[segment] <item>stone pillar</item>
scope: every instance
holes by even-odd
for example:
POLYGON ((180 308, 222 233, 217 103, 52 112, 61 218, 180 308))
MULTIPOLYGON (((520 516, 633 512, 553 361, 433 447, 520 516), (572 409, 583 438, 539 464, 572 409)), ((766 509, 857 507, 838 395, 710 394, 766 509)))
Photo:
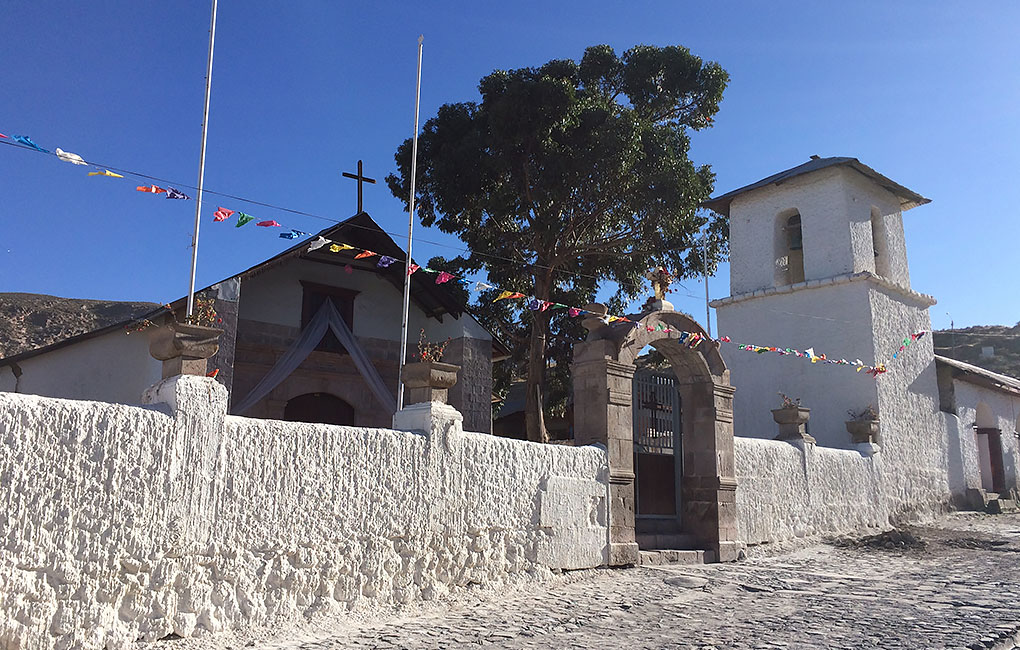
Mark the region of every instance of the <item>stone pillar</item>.
POLYGON ((639 550, 635 538, 635 476, 633 464, 633 442, 632 385, 635 366, 615 361, 615 344, 606 340, 594 340, 575 345, 572 372, 574 396, 574 431, 577 444, 602 444, 608 449, 609 467, 609 516, 610 538, 609 565, 619 566, 639 563, 639 550))
POLYGON ((492 433, 492 341, 462 337, 451 340, 444 353, 443 358, 446 362, 460 366, 459 381, 449 389, 449 402, 463 414, 465 431, 492 433))
POLYGON ((717 561, 735 561, 741 545, 737 541, 736 486, 733 440, 733 387, 706 381, 678 385, 683 405, 683 438, 682 519, 684 530, 694 536, 699 544, 715 551, 717 561))

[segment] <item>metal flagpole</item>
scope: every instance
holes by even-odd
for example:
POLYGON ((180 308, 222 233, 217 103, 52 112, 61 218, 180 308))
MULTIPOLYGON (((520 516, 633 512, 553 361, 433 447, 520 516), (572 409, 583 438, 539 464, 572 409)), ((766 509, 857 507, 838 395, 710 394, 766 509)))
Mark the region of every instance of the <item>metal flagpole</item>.
POLYGON ((398 380, 397 405, 399 411, 403 406, 404 387, 402 379, 402 370, 405 364, 407 343, 407 336, 409 309, 409 300, 411 276, 410 268, 412 256, 412 237, 414 218, 415 184, 416 177, 421 79, 423 34, 418 37, 418 60, 414 128, 413 135, 410 188, 408 236, 405 267, 401 338, 398 380))
POLYGON ((711 320, 710 315, 708 277, 707 258, 708 232, 706 231, 703 238, 703 265, 705 289, 706 309, 706 332, 710 338, 711 336, 711 320))
POLYGON ((210 102, 211 78, 213 61, 214 43, 217 8, 217 0, 212 0, 212 7, 207 66, 200 158, 192 248, 191 272, 187 305, 187 316, 192 317, 194 309, 194 296, 196 277, 199 233, 204 181, 204 172, 206 149, 208 118, 210 102))

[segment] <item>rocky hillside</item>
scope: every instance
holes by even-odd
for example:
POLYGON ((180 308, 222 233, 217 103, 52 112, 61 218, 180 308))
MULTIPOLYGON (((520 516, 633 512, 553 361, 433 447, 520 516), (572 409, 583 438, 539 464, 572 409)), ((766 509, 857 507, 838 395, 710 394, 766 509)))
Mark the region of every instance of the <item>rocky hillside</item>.
POLYGON ((121 302, 62 298, 48 295, 21 293, 0 293, 0 359, 48 345, 66 338, 140 317, 158 308, 160 304, 144 302, 121 302))
POLYGON ((955 334, 949 330, 934 331, 934 342, 936 354, 956 359, 1002 374, 1020 378, 1020 323, 1012 327, 1002 326, 977 326, 955 330, 955 334), (990 346, 993 350, 993 356, 982 356, 982 349, 990 346))

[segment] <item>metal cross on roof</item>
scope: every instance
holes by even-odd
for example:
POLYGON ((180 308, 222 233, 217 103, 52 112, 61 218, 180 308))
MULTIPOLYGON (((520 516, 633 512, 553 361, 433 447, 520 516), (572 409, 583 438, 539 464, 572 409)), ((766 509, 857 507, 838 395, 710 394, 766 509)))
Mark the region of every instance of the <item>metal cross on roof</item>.
POLYGON ((362 160, 358 160, 357 167, 357 174, 342 172, 343 177, 354 179, 358 182, 357 197, 357 214, 360 214, 363 210, 363 182, 375 184, 377 180, 363 176, 363 165, 362 160))

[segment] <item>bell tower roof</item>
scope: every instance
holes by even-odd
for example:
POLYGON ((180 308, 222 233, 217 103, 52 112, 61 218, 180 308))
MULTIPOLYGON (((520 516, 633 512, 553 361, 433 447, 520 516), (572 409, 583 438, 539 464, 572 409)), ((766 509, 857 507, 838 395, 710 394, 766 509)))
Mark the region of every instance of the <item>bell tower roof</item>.
POLYGON ((808 162, 780 172, 753 183, 705 201, 702 206, 729 217, 730 204, 735 197, 748 192, 771 185, 778 185, 795 177, 807 174, 831 167, 846 166, 860 173, 890 192, 899 199, 901 212, 929 203, 930 199, 924 197, 895 182, 852 157, 832 157, 822 158, 812 155, 808 162))

